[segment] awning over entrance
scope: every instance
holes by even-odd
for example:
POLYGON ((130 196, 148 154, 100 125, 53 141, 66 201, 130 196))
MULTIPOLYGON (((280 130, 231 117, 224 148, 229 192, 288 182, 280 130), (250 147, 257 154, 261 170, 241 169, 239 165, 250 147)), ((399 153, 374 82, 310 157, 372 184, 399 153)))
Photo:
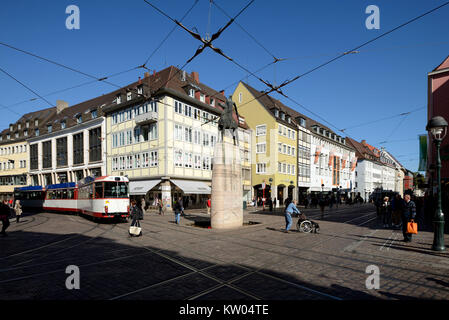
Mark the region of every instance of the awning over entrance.
POLYGON ((185 194, 211 194, 211 189, 208 185, 203 182, 199 181, 185 180, 178 180, 174 179, 170 181, 172 182, 181 189, 182 189, 185 194))
POLYGON ((129 184, 129 194, 132 195, 144 195, 150 190, 162 181, 160 180, 147 180, 143 181, 130 181, 129 184))

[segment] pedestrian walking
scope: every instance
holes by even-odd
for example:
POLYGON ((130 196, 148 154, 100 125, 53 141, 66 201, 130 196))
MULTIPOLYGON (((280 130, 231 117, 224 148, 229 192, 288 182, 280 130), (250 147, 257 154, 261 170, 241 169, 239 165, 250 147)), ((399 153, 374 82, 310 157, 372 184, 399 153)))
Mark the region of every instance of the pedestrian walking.
POLYGON ((207 203, 207 213, 210 214, 211 214, 211 200, 209 197, 206 203, 207 203))
POLYGON ((412 240, 412 234, 408 233, 407 232, 407 224, 410 220, 414 220, 416 215, 416 207, 415 203, 411 200, 411 198, 409 194, 404 195, 405 204, 402 216, 402 229, 404 238, 403 242, 411 242, 412 240))
POLYGON ((273 203, 274 212, 275 210, 276 212, 277 203, 277 199, 275 196, 273 203))
POLYGON ((16 223, 20 223, 19 222, 22 212, 22 207, 20 203, 20 200, 16 200, 15 203, 14 209, 16 217, 16 223))
POLYGON ((405 205, 404 201, 398 193, 393 200, 392 203, 392 223, 394 228, 400 228, 401 226, 401 219, 402 215, 405 205))
POLYGON ((391 205, 388 197, 384 197, 383 201, 379 208, 382 219, 383 227, 386 228, 391 226, 391 205))
POLYGON ((179 198, 178 201, 177 200, 174 207, 175 213, 175 223, 179 225, 180 221, 180 216, 183 209, 182 204, 182 198, 179 198))
POLYGON ((138 205, 136 201, 134 199, 132 200, 131 201, 131 216, 132 220, 130 228, 130 235, 139 236, 142 234, 141 229, 140 220, 143 220, 143 211, 140 204, 138 205))
POLYGON ((159 215, 162 215, 163 213, 163 204, 162 199, 157 199, 157 204, 159 212, 159 215))
POLYGON ((141 199, 141 206, 140 206, 144 214, 146 210, 146 202, 144 197, 142 198, 141 199))
POLYGON ((325 199, 322 196, 319 201, 319 204, 321 212, 321 218, 324 218, 324 211, 326 203, 325 199))
POLYGON ((3 237, 7 236, 6 231, 10 224, 9 219, 11 212, 11 210, 8 204, 8 202, 9 201, 5 200, 0 203, 0 219, 2 222, 2 229, 0 233, 3 237))
POLYGON ((268 203, 270 212, 273 212, 273 202, 271 198, 268 198, 268 203))
POLYGON ((284 232, 289 234, 289 230, 292 224, 292 218, 291 214, 296 212, 299 216, 300 212, 296 206, 296 200, 292 200, 286 208, 284 213, 286 224, 286 228, 284 232))

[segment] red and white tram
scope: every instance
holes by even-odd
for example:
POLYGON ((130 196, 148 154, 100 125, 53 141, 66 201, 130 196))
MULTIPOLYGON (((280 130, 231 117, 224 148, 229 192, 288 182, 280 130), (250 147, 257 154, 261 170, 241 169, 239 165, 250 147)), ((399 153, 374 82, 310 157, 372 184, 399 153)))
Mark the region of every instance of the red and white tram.
POLYGON ((77 207, 78 212, 98 218, 108 218, 119 217, 124 218, 129 215, 130 205, 128 189, 129 181, 127 177, 119 176, 103 176, 98 178, 86 177, 78 182, 77 207))
POLYGON ((44 188, 39 186, 33 187, 24 187, 15 189, 15 198, 20 200, 23 207, 32 207, 36 209, 42 209, 45 211, 78 213, 88 215, 97 218, 114 218, 116 217, 125 218, 129 216, 130 204, 128 191, 129 179, 121 176, 103 176, 98 178, 91 177, 87 177, 81 180, 77 183, 66 183, 49 185, 44 188), (41 201, 37 204, 34 198, 39 197, 34 195, 37 191, 40 195, 41 201))

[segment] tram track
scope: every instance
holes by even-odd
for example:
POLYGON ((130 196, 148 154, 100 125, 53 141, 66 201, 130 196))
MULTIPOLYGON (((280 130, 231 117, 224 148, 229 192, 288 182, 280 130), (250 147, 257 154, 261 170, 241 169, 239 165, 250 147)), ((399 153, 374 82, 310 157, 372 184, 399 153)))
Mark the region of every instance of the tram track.
MULTIPOLYGON (((175 258, 163 253, 164 249, 153 249, 143 244, 139 244, 139 238, 128 238, 129 241, 138 247, 146 250, 149 253, 142 253, 111 259, 107 259, 86 264, 79 265, 80 268, 90 266, 103 264, 126 259, 130 259, 148 254, 156 254, 190 270, 191 272, 144 287, 110 298, 112 300, 117 300, 131 296, 136 293, 162 286, 195 274, 199 274, 217 282, 214 286, 190 296, 185 299, 190 300, 194 300, 220 289, 224 287, 228 287, 241 293, 253 299, 261 299, 260 297, 250 292, 244 290, 233 284, 235 282, 255 274, 257 274, 291 285, 315 295, 318 297, 325 297, 336 300, 342 299, 328 293, 320 291, 262 272, 271 263, 268 263, 261 267, 254 269, 235 263, 231 263, 209 255, 201 254, 212 259, 219 262, 205 268, 198 268, 184 261, 175 258), (207 274, 208 270, 222 264, 223 263, 245 269, 246 272, 226 281, 207 274)), ((201 241, 204 234, 200 234, 188 231, 185 227, 167 225, 167 223, 151 220, 151 226, 159 227, 163 230, 174 230, 192 235, 196 240, 201 241)), ((13 281, 18 281, 44 275, 63 271, 62 269, 58 269, 42 273, 38 273, 22 277, 0 281, 0 283, 7 283, 13 281)), ((263 250, 258 247, 246 245, 228 238, 225 233, 218 233, 214 235, 216 240, 225 240, 250 249, 263 250)), ((113 227, 105 231, 102 235, 107 233, 118 234, 127 233, 128 224, 115 224, 113 227)), ((157 232, 145 232, 144 228, 144 237, 159 241, 163 241, 156 236, 157 232)), ((348 223, 361 218, 368 217, 374 213, 365 215, 350 219, 341 223, 348 223)), ((251 240, 254 242, 282 247, 282 246, 259 240, 251 240)), ((23 266, 21 262, 15 269, 36 266, 36 264, 33 265, 23 266)), ((370 219, 361 222, 355 226, 363 225, 375 219, 370 219)), ((332 267, 342 268, 342 266, 328 263, 324 264, 332 267)), ((81 243, 59 252, 64 252, 83 244, 81 243)), ((306 261, 323 264, 322 261, 311 259, 306 261)), ((260 231, 260 228, 252 228, 251 233, 260 231)), ((182 248, 183 251, 188 251, 194 253, 199 253, 186 248, 182 248)), ((167 242, 163 242, 166 244, 175 244, 178 240, 167 242)), ((345 267, 351 271, 360 272, 360 270, 345 267)), ((339 235, 335 235, 325 241, 328 242, 339 235)), ((305 249, 315 254, 319 253, 309 249, 305 249)), ((347 258, 334 255, 337 258, 345 259, 347 258)), ((402 280, 394 278, 389 278, 398 281, 402 280)), ((59 261, 57 260, 47 263, 54 263, 59 261)), ((270 252, 279 254, 275 250, 270 252)), ((247 237, 248 232, 244 233, 247 237)), ((0 272, 9 270, 5 269, 0 272)), ((55 253, 50 253, 48 256, 55 253)))

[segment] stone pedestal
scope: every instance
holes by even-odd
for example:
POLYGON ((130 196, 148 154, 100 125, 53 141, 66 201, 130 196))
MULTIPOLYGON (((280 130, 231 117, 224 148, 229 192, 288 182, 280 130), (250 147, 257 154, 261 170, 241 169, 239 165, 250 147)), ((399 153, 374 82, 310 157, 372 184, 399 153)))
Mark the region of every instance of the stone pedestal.
POLYGON ((242 169, 240 155, 240 151, 238 146, 234 146, 232 140, 225 138, 225 141, 219 142, 215 145, 213 161, 211 200, 211 227, 215 229, 228 229, 243 227, 242 169))

